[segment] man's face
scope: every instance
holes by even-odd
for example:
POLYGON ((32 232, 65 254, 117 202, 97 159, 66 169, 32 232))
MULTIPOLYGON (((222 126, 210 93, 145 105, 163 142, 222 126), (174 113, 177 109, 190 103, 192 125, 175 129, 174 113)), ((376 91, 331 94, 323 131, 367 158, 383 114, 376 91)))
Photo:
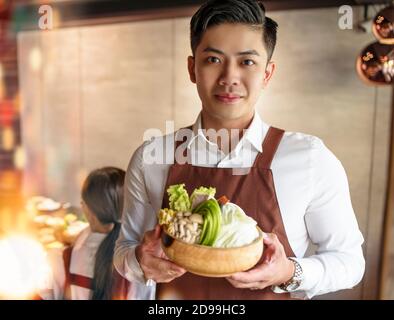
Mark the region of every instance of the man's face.
POLYGON ((243 24, 222 24, 210 28, 205 32, 200 43, 196 49, 195 57, 188 57, 189 72, 191 81, 197 85, 197 89, 202 103, 203 112, 207 113, 211 117, 224 121, 242 120, 250 118, 254 112, 254 107, 260 95, 261 91, 268 82, 274 70, 274 63, 267 64, 267 54, 262 41, 262 31, 243 24))

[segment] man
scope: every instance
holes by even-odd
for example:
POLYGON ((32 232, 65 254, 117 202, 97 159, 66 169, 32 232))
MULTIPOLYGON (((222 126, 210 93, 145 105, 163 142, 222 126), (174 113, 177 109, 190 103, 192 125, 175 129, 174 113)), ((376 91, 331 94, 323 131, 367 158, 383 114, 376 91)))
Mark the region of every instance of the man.
POLYGON ((173 140, 179 145, 183 138, 179 132, 144 143, 133 155, 127 172, 125 202, 121 234, 118 240, 115 255, 115 266, 122 275, 135 283, 136 298, 221 299, 276 299, 305 298, 355 286, 363 276, 365 264, 361 246, 363 242, 351 204, 346 174, 341 164, 319 138, 299 133, 286 132, 266 125, 255 111, 255 104, 274 73, 275 65, 271 60, 276 41, 276 22, 266 17, 263 4, 254 0, 212 0, 207 2, 196 12, 191 21, 191 44, 193 56, 188 57, 188 69, 191 81, 196 84, 202 104, 202 110, 192 129, 192 136, 184 143, 189 159, 187 163, 172 158, 164 164, 146 163, 146 153, 173 140), (156 213, 159 209, 168 205, 167 189, 170 184, 184 183, 189 192, 199 186, 214 187, 238 204, 255 219, 265 233, 263 258, 252 270, 235 274, 227 278, 210 278, 193 275, 166 259, 160 245, 160 229, 157 225, 156 213), (215 141, 207 137, 207 130, 228 133, 215 141), (317 253, 309 257, 304 257, 310 242, 317 246, 317 253))

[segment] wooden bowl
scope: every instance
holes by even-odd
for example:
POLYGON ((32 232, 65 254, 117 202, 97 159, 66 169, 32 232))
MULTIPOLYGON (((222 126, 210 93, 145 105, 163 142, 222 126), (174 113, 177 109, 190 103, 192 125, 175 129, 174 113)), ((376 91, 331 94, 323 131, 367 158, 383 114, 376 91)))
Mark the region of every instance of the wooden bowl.
POLYGON ((234 273, 245 271, 255 266, 262 256, 263 250, 263 234, 260 228, 257 228, 259 232, 259 236, 256 240, 249 244, 241 247, 227 248, 217 248, 195 244, 190 244, 175 238, 168 234, 164 227, 161 236, 163 250, 167 257, 176 264, 182 267, 188 271, 195 274, 208 277, 226 277, 234 273))

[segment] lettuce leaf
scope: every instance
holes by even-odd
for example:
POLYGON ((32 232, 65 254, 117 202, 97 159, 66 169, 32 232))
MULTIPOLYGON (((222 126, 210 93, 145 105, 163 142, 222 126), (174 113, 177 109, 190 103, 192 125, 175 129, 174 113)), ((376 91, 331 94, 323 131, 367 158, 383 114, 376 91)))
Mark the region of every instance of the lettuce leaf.
POLYGON ((218 235, 215 242, 214 241, 213 247, 220 247, 224 248, 235 247, 239 247, 248 244, 252 242, 259 236, 258 231, 256 227, 257 223, 254 219, 246 215, 244 211, 240 207, 233 203, 229 202, 222 206, 222 216, 221 227, 218 235))
POLYGON ((169 203, 170 209, 177 211, 183 211, 181 212, 191 211, 191 204, 187 191, 184 187, 185 187, 185 184, 176 184, 178 185, 173 185, 168 188, 167 191, 169 198, 169 203))
POLYGON ((191 206, 191 210, 197 207, 198 205, 207 200, 214 197, 216 193, 216 188, 210 187, 208 188, 204 187, 200 187, 196 189, 195 189, 190 197, 191 206))

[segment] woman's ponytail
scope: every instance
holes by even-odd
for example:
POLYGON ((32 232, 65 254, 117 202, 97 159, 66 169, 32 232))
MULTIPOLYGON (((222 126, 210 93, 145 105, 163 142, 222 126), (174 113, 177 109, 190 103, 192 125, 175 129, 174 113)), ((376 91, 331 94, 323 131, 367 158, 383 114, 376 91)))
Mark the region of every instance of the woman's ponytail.
POLYGON ((121 223, 116 222, 112 230, 107 235, 100 245, 97 251, 94 269, 93 293, 92 300, 108 300, 112 299, 113 275, 114 268, 113 265, 113 258, 115 243, 118 237, 120 231, 121 223))
POLYGON ((96 253, 94 269, 93 286, 93 300, 107 300, 112 299, 112 295, 114 282, 114 272, 113 259, 115 244, 119 234, 121 225, 120 223, 123 206, 123 190, 125 175, 125 171, 114 167, 106 167, 92 171, 85 181, 82 190, 82 198, 89 209, 96 217, 101 224, 106 225, 113 224, 113 228, 106 236, 100 245, 96 253))

